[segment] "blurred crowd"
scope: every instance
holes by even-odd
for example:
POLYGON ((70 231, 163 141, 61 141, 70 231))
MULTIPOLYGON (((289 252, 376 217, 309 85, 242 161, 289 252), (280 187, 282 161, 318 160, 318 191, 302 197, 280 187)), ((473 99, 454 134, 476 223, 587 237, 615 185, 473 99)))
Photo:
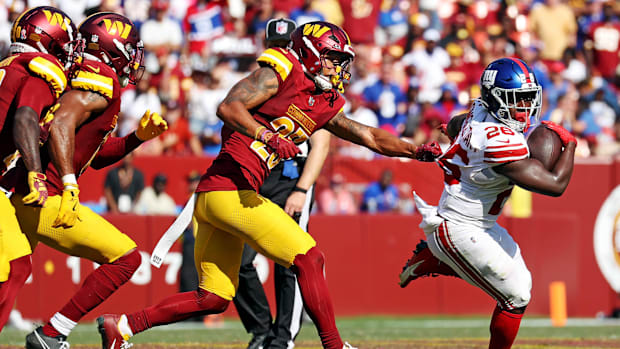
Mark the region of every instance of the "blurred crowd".
MULTIPOLYGON (((6 54, 11 23, 25 7, 48 4, 60 7, 78 23, 89 14, 98 11, 113 11, 125 14, 139 26, 147 53, 145 60, 146 72, 138 85, 124 90, 117 134, 122 136, 134 129, 145 108, 162 113, 171 125, 168 132, 138 149, 138 155, 215 155, 219 151, 221 122, 216 115, 216 107, 233 84, 256 67, 255 59, 264 49, 264 29, 268 19, 290 17, 299 25, 316 20, 326 20, 342 26, 348 33, 356 51, 351 83, 346 90, 348 116, 362 123, 379 127, 418 143, 436 140, 444 144, 448 141, 437 129, 438 125, 467 110, 472 100, 480 95, 478 83, 482 70, 492 60, 506 56, 520 57, 532 67, 543 88, 542 120, 551 120, 572 131, 579 138, 578 157, 610 156, 620 153, 620 2, 597 0, 286 0, 0 0, 0 53, 6 54)), ((366 149, 334 139, 331 153, 371 160, 375 155, 366 149)), ((371 210, 377 206, 356 203, 344 205, 371 210)))

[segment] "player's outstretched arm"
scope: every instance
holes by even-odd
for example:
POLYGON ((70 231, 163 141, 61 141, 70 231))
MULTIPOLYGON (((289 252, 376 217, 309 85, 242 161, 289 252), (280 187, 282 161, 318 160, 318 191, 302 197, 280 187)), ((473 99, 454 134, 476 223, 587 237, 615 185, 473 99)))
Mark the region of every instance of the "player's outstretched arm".
POLYGON ((494 167, 495 171, 507 177, 513 182, 521 187, 534 192, 555 197, 562 195, 569 183, 573 169, 576 143, 570 142, 565 147, 554 167, 552 171, 548 171, 541 162, 535 159, 531 158, 521 160, 494 167))
POLYGON ((419 147, 403 140, 382 129, 367 126, 347 118, 342 110, 326 124, 325 128, 337 136, 344 139, 366 147, 380 154, 393 157, 407 157, 417 159, 423 161, 433 161, 433 159, 441 154, 441 150, 437 144, 424 145, 419 147))

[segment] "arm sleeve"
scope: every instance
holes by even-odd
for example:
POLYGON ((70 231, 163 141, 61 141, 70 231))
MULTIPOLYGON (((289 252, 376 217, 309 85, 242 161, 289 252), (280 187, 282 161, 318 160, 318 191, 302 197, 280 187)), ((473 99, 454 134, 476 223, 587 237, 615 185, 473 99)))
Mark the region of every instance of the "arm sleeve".
POLYGON ((17 109, 24 106, 31 107, 40 117, 43 110, 54 103, 55 99, 47 83, 42 79, 34 77, 28 77, 24 82, 15 99, 17 109))
POLYGON ((142 142, 135 135, 133 132, 124 137, 110 137, 101 148, 92 162, 91 165, 94 169, 100 169, 113 164, 138 147, 142 142))

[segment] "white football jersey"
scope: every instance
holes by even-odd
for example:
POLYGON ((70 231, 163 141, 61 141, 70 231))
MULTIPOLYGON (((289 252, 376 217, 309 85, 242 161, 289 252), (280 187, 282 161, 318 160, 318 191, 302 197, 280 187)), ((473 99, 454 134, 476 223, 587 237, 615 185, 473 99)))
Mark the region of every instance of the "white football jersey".
POLYGON ((440 216, 453 222, 460 222, 484 228, 491 228, 496 221, 506 200, 509 196, 514 185, 508 178, 494 171, 493 167, 505 163, 524 159, 529 157, 529 150, 523 133, 513 130, 499 121, 491 115, 480 101, 475 101, 455 140, 447 150, 437 161, 440 166, 444 171, 444 190, 438 206, 438 212, 440 216))

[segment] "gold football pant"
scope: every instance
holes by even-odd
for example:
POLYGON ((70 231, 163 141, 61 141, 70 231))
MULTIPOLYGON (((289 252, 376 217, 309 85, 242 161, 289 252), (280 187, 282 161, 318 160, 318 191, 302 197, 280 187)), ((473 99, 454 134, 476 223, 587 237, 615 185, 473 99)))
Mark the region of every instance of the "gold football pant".
POLYGON ((27 238, 22 232, 17 219, 15 210, 10 201, 4 192, 0 191, 0 282, 5 282, 8 278, 10 270, 10 262, 21 257, 31 254, 31 248, 27 238))
POLYGON ((193 219, 196 236, 194 255, 199 279, 199 287, 228 300, 234 298, 238 284, 238 277, 244 241, 255 250, 285 267, 290 267, 297 255, 304 254, 317 244, 313 238, 299 227, 297 223, 278 206, 252 190, 241 190, 239 191, 218 191, 198 193, 193 219))
POLYGON ((88 259, 100 264, 111 263, 124 255, 136 246, 135 242, 116 228, 110 223, 87 207, 80 205, 79 210, 79 216, 74 226, 70 228, 53 228, 52 225, 59 211, 61 196, 57 195, 49 197, 44 208, 37 208, 23 205, 20 195, 14 195, 11 199, 23 232, 27 235, 33 251, 39 242, 66 254, 88 259))

